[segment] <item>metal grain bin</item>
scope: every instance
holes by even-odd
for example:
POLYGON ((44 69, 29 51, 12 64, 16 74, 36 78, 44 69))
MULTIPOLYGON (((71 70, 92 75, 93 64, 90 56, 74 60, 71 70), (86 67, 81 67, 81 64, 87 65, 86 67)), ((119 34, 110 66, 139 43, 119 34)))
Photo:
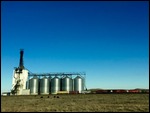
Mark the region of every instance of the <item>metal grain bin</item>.
POLYGON ((33 95, 37 95, 38 94, 39 86, 39 81, 38 77, 34 76, 36 77, 34 77, 31 79, 29 81, 30 94, 33 95))
POLYGON ((29 81, 26 81, 26 89, 29 89, 29 81))
POLYGON ((56 77, 55 77, 51 79, 51 94, 57 94, 58 91, 60 91, 60 78, 56 77))
POLYGON ((67 76, 63 78, 62 79, 62 91, 73 91, 73 80, 67 76))
POLYGON ((79 91, 80 94, 84 89, 84 82, 83 78, 79 77, 81 76, 76 76, 78 77, 74 78, 74 91, 79 91))
POLYGON ((40 79, 40 94, 49 94, 49 79, 46 77, 42 77, 44 78, 40 79))

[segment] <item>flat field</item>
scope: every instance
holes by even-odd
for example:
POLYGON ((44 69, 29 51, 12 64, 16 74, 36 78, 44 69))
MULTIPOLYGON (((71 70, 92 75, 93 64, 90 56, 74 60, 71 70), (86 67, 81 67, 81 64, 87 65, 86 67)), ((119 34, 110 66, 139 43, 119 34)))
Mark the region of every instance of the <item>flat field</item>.
POLYGON ((121 112, 119 111, 126 112, 149 112, 149 94, 71 94, 73 95, 65 94, 62 95, 49 95, 25 96, 1 96, 1 111, 4 112, 121 112), (59 96, 59 98, 56 97, 59 96), (55 98, 53 97, 56 96, 55 98))

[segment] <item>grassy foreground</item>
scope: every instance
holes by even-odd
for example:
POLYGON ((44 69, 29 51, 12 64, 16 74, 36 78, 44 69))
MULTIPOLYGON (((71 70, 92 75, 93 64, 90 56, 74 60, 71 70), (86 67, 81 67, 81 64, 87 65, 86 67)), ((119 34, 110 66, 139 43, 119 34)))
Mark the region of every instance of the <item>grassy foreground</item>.
POLYGON ((149 94, 76 94, 73 95, 57 95, 55 96, 59 96, 59 98, 54 98, 55 95, 47 95, 43 96, 43 98, 41 98, 41 95, 35 96, 1 96, 1 111, 4 112, 42 112, 40 111, 45 112, 74 112, 72 111, 79 112, 121 112, 119 111, 128 112, 149 112, 149 94))

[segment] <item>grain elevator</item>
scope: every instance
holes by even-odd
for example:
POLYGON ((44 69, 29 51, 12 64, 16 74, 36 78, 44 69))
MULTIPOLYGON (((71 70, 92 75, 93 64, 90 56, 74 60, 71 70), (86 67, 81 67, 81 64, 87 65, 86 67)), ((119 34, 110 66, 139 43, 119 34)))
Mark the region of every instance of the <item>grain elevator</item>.
POLYGON ((56 94, 60 94, 64 93, 71 94, 73 93, 77 94, 81 93, 86 89, 85 80, 86 76, 85 72, 59 72, 41 73, 33 73, 24 67, 23 62, 23 56, 24 52, 22 48, 20 51, 20 59, 19 66, 18 68, 14 68, 13 72, 12 87, 11 93, 15 95, 37 95, 56 94))
POLYGON ((12 86, 12 90, 10 91, 14 94, 18 95, 22 95, 23 92, 28 90, 26 90, 26 85, 28 78, 28 70, 24 68, 23 61, 23 54, 24 52, 22 48, 20 51, 20 58, 19 67, 18 68, 14 68, 13 73, 12 86))

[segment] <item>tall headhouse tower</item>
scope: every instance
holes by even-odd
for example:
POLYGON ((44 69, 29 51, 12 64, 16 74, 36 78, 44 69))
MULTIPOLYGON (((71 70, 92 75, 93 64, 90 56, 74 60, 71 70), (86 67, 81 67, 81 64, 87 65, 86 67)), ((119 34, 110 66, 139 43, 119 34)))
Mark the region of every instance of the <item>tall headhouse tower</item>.
POLYGON ((28 76, 28 70, 26 70, 23 64, 23 56, 24 52, 22 48, 20 51, 20 56, 19 67, 18 68, 14 68, 13 72, 12 87, 12 91, 11 89, 12 94, 18 95, 22 95, 24 91, 25 89, 26 91, 28 76))

